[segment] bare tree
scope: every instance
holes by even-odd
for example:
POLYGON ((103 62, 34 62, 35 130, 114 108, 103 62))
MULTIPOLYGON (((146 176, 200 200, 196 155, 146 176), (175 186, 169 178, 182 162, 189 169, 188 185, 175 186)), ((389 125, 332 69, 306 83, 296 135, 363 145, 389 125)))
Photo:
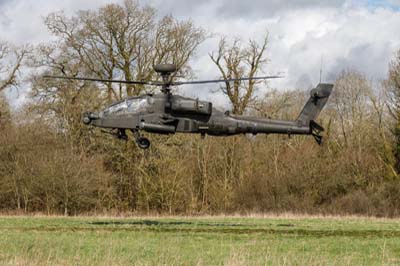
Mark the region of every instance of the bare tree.
MULTIPOLYGON (((67 17, 62 13, 52 13, 45 20, 46 25, 51 32, 59 38, 59 48, 44 56, 54 62, 47 66, 54 67, 50 70, 58 74, 75 76, 80 75, 89 75, 96 78, 106 79, 139 80, 148 80, 154 78, 153 65, 160 63, 174 63, 183 71, 188 69, 187 63, 197 47, 206 37, 204 30, 193 25, 192 21, 178 21, 171 16, 166 16, 157 22, 154 8, 142 7, 136 1, 125 0, 122 5, 116 4, 109 4, 95 11, 82 11, 72 17, 67 17), (70 62, 75 62, 78 67, 68 71, 70 62)), ((137 95, 145 88, 141 85, 123 85, 115 87, 109 83, 103 83, 107 91, 108 100, 118 99, 128 95, 137 95)))
POLYGON ((27 52, 26 47, 20 48, 15 47, 9 43, 0 40, 0 128, 4 126, 4 124, 10 120, 10 109, 6 99, 3 94, 3 93, 7 88, 18 85, 18 79, 17 81, 18 71, 22 64, 24 59, 27 52))
MULTIPOLYGON (((254 40, 250 40, 247 47, 242 47, 242 42, 238 39, 234 40, 232 45, 228 44, 225 38, 222 38, 219 44, 218 52, 210 54, 210 58, 218 68, 223 78, 226 79, 248 77, 253 78, 260 72, 267 61, 265 53, 268 43, 268 32, 264 38, 262 43, 260 44, 254 40)), ((226 82, 224 87, 221 87, 222 92, 228 96, 233 108, 233 113, 238 114, 242 114, 245 110, 254 100, 254 94, 256 90, 257 81, 251 80, 246 83, 238 81, 232 83, 226 82)))
POLYGON ((390 114, 393 120, 392 132, 394 136, 395 140, 394 149, 395 167, 398 174, 400 171, 400 52, 399 50, 394 60, 391 61, 389 68, 389 76, 385 83, 387 90, 388 95, 387 106, 390 114))
POLYGON ((11 118, 10 113, 10 108, 8 103, 6 99, 2 93, 0 93, 0 130, 4 128, 5 125, 9 124, 11 118))
POLYGON ((388 78, 385 82, 386 88, 387 86, 388 100, 387 105, 389 112, 393 118, 397 121, 400 121, 400 51, 399 51, 396 56, 394 60, 391 61, 389 68, 389 74, 388 78))
POLYGON ((4 42, 0 42, 0 92, 11 86, 14 86, 18 84, 17 79, 18 70, 20 69, 23 60, 27 54, 27 50, 24 48, 17 48, 12 45, 8 43, 3 41, 4 42))
POLYGON ((334 102, 335 107, 339 120, 341 131, 346 145, 349 141, 351 137, 355 137, 359 138, 359 134, 355 134, 363 129, 359 127, 361 126, 364 120, 368 119, 369 106, 368 105, 369 97, 372 92, 372 88, 370 82, 360 73, 349 71, 343 71, 335 83, 335 89, 333 93, 332 101, 334 102), (353 136, 349 136, 353 132, 353 136))

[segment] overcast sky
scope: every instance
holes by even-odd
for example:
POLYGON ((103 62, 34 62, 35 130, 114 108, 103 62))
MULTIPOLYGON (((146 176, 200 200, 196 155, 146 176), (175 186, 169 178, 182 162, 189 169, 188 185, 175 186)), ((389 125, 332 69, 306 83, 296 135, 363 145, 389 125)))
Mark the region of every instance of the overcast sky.
MULTIPOLYGON (((389 62, 400 47, 400 0, 334 0, 328 1, 304 0, 176 0, 141 0, 141 4, 156 7, 159 16, 171 14, 180 19, 192 19, 196 24, 214 33, 215 37, 204 42, 198 50, 192 65, 197 78, 211 78, 218 77, 218 70, 210 61, 208 53, 216 49, 220 36, 237 37, 244 39, 260 39, 267 29, 270 33, 270 41, 267 53, 271 63, 265 69, 267 74, 285 73, 285 79, 271 82, 270 86, 281 88, 307 87, 318 84, 321 59, 323 57, 324 81, 331 81, 344 69, 358 70, 373 80, 385 79, 389 62)), ((53 11, 64 10, 66 14, 72 14, 78 10, 95 9, 107 3, 119 3, 121 0, 66 0, 62 1, 46 0, 0 0, 0 38, 18 44, 47 42, 52 39, 43 25, 43 17, 53 11)), ((186 94, 190 96, 199 96, 203 98, 212 98, 204 90, 188 88, 186 94)), ((18 101, 23 101, 23 95, 18 101)))

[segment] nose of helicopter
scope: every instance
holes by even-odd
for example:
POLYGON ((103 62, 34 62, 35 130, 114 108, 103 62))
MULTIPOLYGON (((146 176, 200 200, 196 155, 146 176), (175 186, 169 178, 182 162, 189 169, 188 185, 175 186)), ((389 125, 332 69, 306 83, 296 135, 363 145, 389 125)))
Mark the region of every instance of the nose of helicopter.
POLYGON ((82 118, 83 123, 87 125, 92 124, 93 124, 94 121, 100 118, 98 113, 92 112, 88 112, 84 113, 84 114, 82 118))

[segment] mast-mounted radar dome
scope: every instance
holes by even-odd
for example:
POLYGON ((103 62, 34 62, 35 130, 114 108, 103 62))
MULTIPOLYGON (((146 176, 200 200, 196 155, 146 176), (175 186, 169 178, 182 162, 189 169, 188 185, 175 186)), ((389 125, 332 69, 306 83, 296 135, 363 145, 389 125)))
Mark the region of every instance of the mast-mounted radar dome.
POLYGON ((177 71, 177 66, 174 64, 158 64, 154 66, 154 70, 162 75, 168 75, 172 73, 177 71))

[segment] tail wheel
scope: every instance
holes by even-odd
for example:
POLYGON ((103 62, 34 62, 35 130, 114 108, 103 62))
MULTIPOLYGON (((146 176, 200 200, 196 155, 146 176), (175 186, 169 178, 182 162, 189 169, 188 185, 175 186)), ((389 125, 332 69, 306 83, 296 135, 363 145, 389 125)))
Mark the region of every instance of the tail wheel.
POLYGON ((144 137, 140 137, 136 139, 136 142, 139 148, 144 149, 148 149, 150 146, 150 140, 144 137))

